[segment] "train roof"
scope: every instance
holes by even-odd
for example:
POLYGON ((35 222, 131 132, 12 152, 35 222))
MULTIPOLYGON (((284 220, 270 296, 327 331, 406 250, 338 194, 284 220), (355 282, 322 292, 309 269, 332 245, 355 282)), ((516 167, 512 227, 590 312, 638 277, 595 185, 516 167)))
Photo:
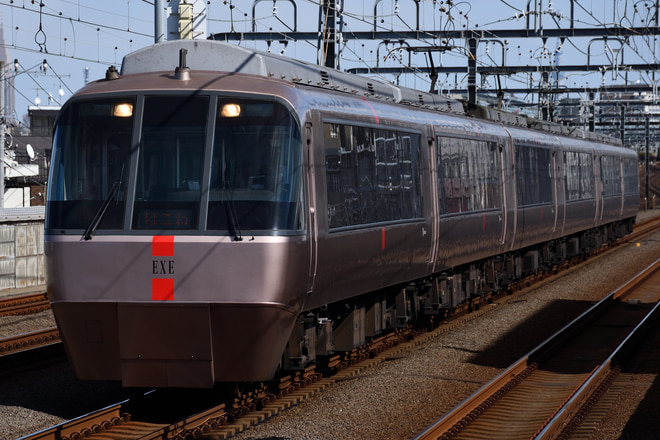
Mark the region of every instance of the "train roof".
POLYGON ((460 114, 465 114, 462 102, 440 96, 400 87, 387 83, 286 57, 249 49, 232 44, 211 40, 176 40, 157 44, 137 51, 125 56, 122 63, 121 75, 154 71, 172 71, 177 65, 180 49, 187 49, 186 66, 192 70, 206 70, 249 74, 289 81, 297 85, 323 88, 397 103, 424 106, 436 110, 460 114))
POLYGON ((180 69, 242 73, 288 81, 298 86, 319 88, 361 96, 393 103, 498 122, 507 125, 533 129, 598 142, 621 145, 621 140, 612 137, 550 122, 538 120, 488 107, 476 106, 468 106, 466 102, 455 100, 439 95, 398 86, 385 82, 278 55, 246 48, 225 42, 210 40, 192 40, 188 39, 163 42, 132 52, 123 58, 120 75, 124 75, 180 69), (183 58, 181 49, 187 51, 183 58))

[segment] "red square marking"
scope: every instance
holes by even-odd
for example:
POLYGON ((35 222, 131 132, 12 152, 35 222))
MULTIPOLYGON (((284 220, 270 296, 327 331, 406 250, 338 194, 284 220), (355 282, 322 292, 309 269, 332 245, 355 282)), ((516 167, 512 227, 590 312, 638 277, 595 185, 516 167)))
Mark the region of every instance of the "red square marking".
POLYGON ((152 300, 157 301, 172 301, 174 294, 174 279, 161 279, 153 278, 152 281, 152 300))
POLYGON ((152 241, 152 256, 174 256, 174 236, 153 236, 152 241))

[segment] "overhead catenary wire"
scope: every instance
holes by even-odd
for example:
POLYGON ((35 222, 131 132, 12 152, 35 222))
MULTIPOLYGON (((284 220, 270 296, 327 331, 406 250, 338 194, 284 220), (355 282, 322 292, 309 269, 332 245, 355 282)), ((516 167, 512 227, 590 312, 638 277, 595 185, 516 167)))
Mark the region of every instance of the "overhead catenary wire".
MULTIPOLYGON (((338 52, 347 63, 341 67, 358 65, 368 69, 377 63, 406 69, 406 76, 373 72, 369 75, 391 82, 398 82, 401 77, 407 83, 430 82, 425 68, 415 66, 426 64, 398 56, 376 61, 372 50, 378 42, 357 41, 354 35, 375 24, 377 32, 385 31, 395 34, 400 33, 402 40, 413 31, 419 31, 419 44, 431 47, 438 44, 444 32, 477 30, 484 40, 501 38, 492 24, 502 24, 502 28, 514 28, 526 12, 543 14, 545 28, 560 28, 568 17, 561 12, 561 1, 533 2, 544 6, 538 9, 530 4, 531 11, 525 11, 524 1, 521 9, 511 0, 499 0, 499 14, 483 14, 469 1, 451 1, 381 0, 377 13, 372 6, 374 2, 348 3, 346 8, 336 9, 337 20, 344 26, 342 34, 346 39, 337 38, 338 52), (415 23, 414 2, 422 9, 420 25, 415 23), (503 13, 508 16, 496 17, 503 13)), ((150 35, 134 23, 145 24, 135 12, 137 6, 153 6, 153 2, 142 0, 127 0, 126 7, 107 12, 84 1, 58 0, 46 0, 41 11, 43 18, 58 19, 61 28, 59 38, 53 26, 44 25, 49 56, 57 56, 107 66, 118 62, 118 55, 133 50, 133 38, 139 48, 150 35), (91 12, 100 12, 116 18, 119 25, 97 20, 91 12), (91 30, 97 38, 80 39, 83 32, 91 30), (54 5, 68 7, 68 11, 62 15, 54 5), (95 56, 90 56, 90 46, 94 46, 95 56), (63 30, 68 39, 61 39, 63 30), (77 8, 77 15, 70 6, 77 8)), ((297 50, 302 51, 315 46, 316 41, 296 40, 291 31, 293 27, 288 18, 290 0, 277 2, 279 13, 258 8, 254 18, 249 8, 254 2, 250 0, 211 0, 205 3, 223 13, 208 17, 210 33, 219 28, 230 29, 233 33, 247 31, 254 20, 260 32, 273 32, 271 43, 289 44, 287 55, 297 57, 297 50)), ((642 27, 653 24, 656 14, 654 2, 629 1, 617 2, 602 15, 586 2, 579 0, 574 5, 579 14, 570 17, 575 23, 600 28, 619 28, 642 27)), ((478 45, 478 70, 484 80, 491 74, 502 75, 514 85, 540 81, 540 73, 504 71, 490 74, 500 63, 499 57, 495 59, 484 51, 484 42, 478 45)), ((653 35, 640 35, 626 39, 625 53, 627 63, 633 58, 657 63, 653 35)), ((450 66, 465 64, 465 53, 455 50, 441 54, 441 65, 450 66)), ((566 52, 586 56, 583 41, 568 35, 563 42, 566 52)), ((522 63, 549 67, 555 64, 555 57, 545 55, 539 50, 522 63)), ((12 49, 38 54, 40 47, 23 39, 12 39, 12 49)), ((593 46, 599 50, 592 52, 592 58, 603 64, 617 65, 603 46, 593 46)), ((24 3, 24 9, 19 3, 0 0, 0 5, 11 5, 12 14, 19 10, 34 14, 39 13, 39 8, 24 3)), ((297 5, 319 8, 319 0, 294 0, 297 5)), ((526 42, 536 49, 542 49, 542 41, 526 38, 526 42)), ((624 80, 628 75, 627 71, 611 68, 619 80, 624 80)), ((506 41, 505 57, 509 58, 515 46, 506 41)), ((447 43, 457 47, 465 46, 460 37, 447 43)), ((641 71, 640 78, 651 76, 641 71)), ((573 80, 578 78, 578 74, 571 74, 573 80)), ((390 49, 400 43, 390 43, 390 49)), ((31 30, 33 36, 37 28, 31 30)), ((593 86, 598 81, 590 81, 593 86)), ((589 77, 588 73, 580 76, 589 77)))
MULTIPOLYGON (((481 33, 497 38, 497 33, 491 30, 485 29, 477 23, 468 20, 470 2, 436 2, 439 4, 444 4, 442 12, 447 19, 441 26, 442 29, 457 29, 456 17, 461 17, 461 25, 465 28, 468 24, 480 29, 481 33), (462 4, 468 7, 463 11, 458 10, 456 6, 462 4)), ((379 14, 380 20, 376 21, 377 30, 386 29, 395 29, 392 18, 397 16, 384 10, 379 14)), ((366 13, 365 15, 364 10, 361 16, 347 11, 341 11, 348 21, 369 23, 374 18, 366 13)), ((568 18, 560 13, 557 9, 552 9, 552 2, 549 2, 548 9, 537 12, 540 14, 546 14, 550 16, 557 26, 561 26, 558 20, 568 18)), ((538 56, 534 62, 540 66, 546 65, 550 66, 555 64, 554 56, 538 56)), ((532 82, 541 80, 534 80, 535 73, 514 73, 507 75, 514 81, 527 81, 526 79, 517 80, 516 77, 521 76, 529 77, 532 82)), ((344 44, 348 51, 353 53, 355 57, 354 62, 365 63, 365 57, 357 54, 355 49, 351 50, 349 44, 344 44)), ((574 43, 571 38, 564 38, 564 44, 573 46, 576 51, 581 51, 580 46, 574 43)), ((575 17, 575 22, 593 26, 593 21, 580 20, 580 17, 575 17)), ((407 21, 402 19, 400 21, 405 29, 409 31, 411 27, 407 21)), ((478 61, 479 66, 489 67, 489 63, 480 58, 478 61)), ((410 73, 415 77, 420 73, 416 73, 414 69, 410 69, 410 73)), ((509 8, 515 9, 510 3, 502 2, 509 8)), ((450 53, 446 56, 450 58, 453 56, 456 58, 456 54, 450 53)), ((351 32, 351 26, 346 24, 346 29, 351 32)), ((574 17, 571 13, 571 23, 574 23, 574 17)), ((362 46, 356 46, 356 49, 364 48, 363 44, 362 46)), ((514 20, 516 17, 511 16, 508 20, 514 20)), ((420 30, 420 34, 424 34, 425 30, 420 30)), ((596 24, 606 24, 601 21, 596 24)), ((456 59, 465 59, 460 56, 456 59)), ((312 0, 306 0, 308 4, 312 0)), ((561 71, 561 65, 557 68, 561 71)), ((585 55, 583 50, 581 55, 585 55)), ((396 8, 397 2, 394 2, 396 8)), ((583 76, 588 76, 588 73, 583 76)))

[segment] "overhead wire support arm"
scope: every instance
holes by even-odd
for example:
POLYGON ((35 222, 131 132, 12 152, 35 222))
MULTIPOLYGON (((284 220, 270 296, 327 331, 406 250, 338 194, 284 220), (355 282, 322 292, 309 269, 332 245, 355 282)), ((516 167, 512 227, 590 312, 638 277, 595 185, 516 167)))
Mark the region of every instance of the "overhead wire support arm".
MULTIPOLYGON (((542 24, 542 16, 544 13, 542 10, 542 0, 533 0, 528 0, 526 10, 524 13, 526 17, 526 29, 528 32, 533 30, 530 27, 530 15, 534 15, 538 18, 535 19, 535 23, 534 32, 539 32, 543 33, 544 31, 542 24), (530 10, 530 3, 534 1, 535 5, 535 10, 533 11, 530 10), (537 10, 537 5, 540 6, 537 10), (538 23, 538 26, 535 25, 538 23)), ((570 30, 574 29, 575 20, 574 18, 575 4, 575 0, 570 0, 570 30)), ((552 14, 554 13, 550 10, 546 12, 552 14)), ((558 15, 555 11, 554 15, 558 15)))
MULTIPOLYGON (((273 1, 273 11, 275 16, 276 10, 276 0, 254 0, 252 7, 252 33, 256 33, 256 8, 258 3, 265 1, 273 1)), ((281 1, 285 1, 291 3, 293 7, 294 21, 293 32, 298 32, 297 21, 298 15, 297 10, 297 6, 294 0, 278 0, 281 1)), ((211 38, 216 40, 219 38, 211 38)))
POLYGON ((624 66, 624 62, 623 57, 624 53, 623 50, 626 44, 622 39, 618 38, 608 38, 608 36, 602 36, 604 37, 591 39, 587 46, 587 68, 591 67, 591 46, 593 42, 599 41, 603 41, 604 46, 604 50, 608 52, 612 55, 612 68, 613 74, 619 70, 624 66), (609 45, 608 41, 616 41, 620 45, 618 50, 614 49, 609 45), (622 55, 619 62, 619 52, 622 55))
POLYGON ((429 75, 431 82, 429 93, 434 94, 438 76, 433 59, 433 52, 439 52, 443 53, 451 50, 457 48, 457 46, 445 45, 443 46, 410 46, 406 48, 409 52, 416 53, 427 53, 429 58, 429 62, 430 66, 429 75))
MULTIPOLYGON (((374 4, 374 14, 373 31, 375 34, 378 30, 377 15, 378 17, 377 10, 378 4, 383 0, 376 0, 374 4)), ((411 0, 415 2, 416 10, 416 31, 419 32, 420 30, 420 12, 419 4, 420 0, 411 0)))

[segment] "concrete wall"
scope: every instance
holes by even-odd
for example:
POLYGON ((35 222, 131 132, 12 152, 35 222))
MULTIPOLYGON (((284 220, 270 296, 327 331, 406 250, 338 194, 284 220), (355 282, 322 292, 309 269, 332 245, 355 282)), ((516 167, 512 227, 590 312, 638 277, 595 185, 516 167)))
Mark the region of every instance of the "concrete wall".
POLYGON ((32 287, 46 284, 44 257, 44 207, 31 207, 20 209, 0 209, 0 290, 32 287))

